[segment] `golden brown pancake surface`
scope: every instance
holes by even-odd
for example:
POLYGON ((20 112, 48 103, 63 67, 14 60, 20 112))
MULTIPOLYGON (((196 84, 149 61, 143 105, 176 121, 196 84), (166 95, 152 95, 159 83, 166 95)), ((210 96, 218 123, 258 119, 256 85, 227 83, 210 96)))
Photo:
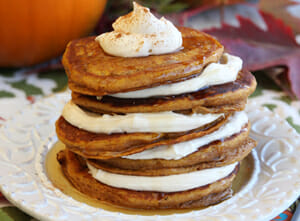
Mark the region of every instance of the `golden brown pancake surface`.
POLYGON ((183 38, 183 48, 177 52, 166 54, 152 56, 132 58, 117 57, 106 54, 95 40, 95 37, 89 37, 72 41, 68 45, 63 57, 63 64, 69 79, 69 88, 73 91, 83 94, 100 96, 102 95, 141 89, 183 80, 188 77, 197 74, 208 64, 212 62, 217 62, 220 58, 223 52, 223 46, 211 36, 196 30, 184 27, 180 28, 183 38))
POLYGON ((86 158, 101 159, 106 159, 118 157, 135 153, 161 145, 164 145, 182 142, 206 135, 215 131, 228 121, 228 116, 224 117, 221 117, 215 121, 202 127, 190 131, 175 133, 118 133, 112 134, 94 133, 83 130, 76 127, 67 122, 62 116, 56 121, 56 132, 59 139, 72 151, 86 158))
POLYGON ((123 158, 115 158, 107 160, 88 160, 89 163, 95 167, 108 172, 127 175, 148 176, 161 176, 185 173, 191 172, 204 169, 225 166, 242 160, 249 154, 256 144, 256 142, 250 138, 247 138, 248 134, 246 131, 232 136, 224 140, 223 142, 219 140, 201 147, 195 152, 178 160, 153 159, 143 160, 134 160, 123 158))
POLYGON ((231 189, 230 189, 232 182, 236 175, 238 170, 238 165, 230 175, 211 184, 185 191, 167 193, 163 192, 143 191, 137 191, 113 187, 102 183, 96 180, 90 175, 86 166, 78 156, 70 151, 66 150, 58 153, 58 160, 62 167, 64 174, 73 185, 77 189, 83 193, 104 202, 119 206, 140 209, 157 209, 180 208, 193 208, 215 204, 231 196, 231 189))
POLYGON ((139 99, 124 99, 108 96, 104 96, 100 99, 97 99, 96 96, 89 96, 73 92, 72 95, 72 101, 75 103, 92 111, 102 113, 127 113, 150 112, 172 111, 176 111, 189 109, 193 109, 197 112, 204 113, 225 113, 231 111, 240 111, 244 109, 246 100, 251 93, 253 93, 256 87, 256 81, 253 75, 249 71, 243 70, 239 74, 235 82, 212 86, 195 92, 182 94, 180 95, 155 97, 139 99))

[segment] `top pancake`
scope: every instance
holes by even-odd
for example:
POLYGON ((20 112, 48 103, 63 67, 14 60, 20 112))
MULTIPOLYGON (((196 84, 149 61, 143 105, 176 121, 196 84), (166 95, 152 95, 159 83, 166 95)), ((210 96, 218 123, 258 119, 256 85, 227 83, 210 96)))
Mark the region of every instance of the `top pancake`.
POLYGON ((65 69, 69 80, 68 84, 71 90, 82 94, 99 96, 116 93, 136 90, 184 80, 190 76, 198 73, 208 64, 219 60, 223 52, 223 46, 215 39, 211 36, 199 31, 193 29, 180 27, 183 39, 183 47, 180 51, 172 53, 152 56, 133 58, 116 57, 106 54, 95 40, 95 36, 76 40, 70 42, 67 47, 62 60, 65 69))

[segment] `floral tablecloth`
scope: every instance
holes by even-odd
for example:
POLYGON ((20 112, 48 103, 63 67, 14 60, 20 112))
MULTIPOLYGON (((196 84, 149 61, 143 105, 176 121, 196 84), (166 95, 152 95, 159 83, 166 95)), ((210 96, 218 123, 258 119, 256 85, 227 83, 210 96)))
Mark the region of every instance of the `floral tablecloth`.
MULTIPOLYGON (((3 125, 12 116, 27 105, 30 105, 38 100, 56 93, 59 93, 67 89, 67 79, 63 70, 50 70, 39 73, 30 71, 30 74, 27 69, 14 70, 0 69, 0 125, 3 125)), ((257 104, 262 106, 278 114, 282 118, 283 118, 300 134, 300 101, 293 101, 261 72, 255 74, 258 81, 258 86, 255 92, 250 99, 255 100, 257 104)), ((12 205, 2 196, 0 198, 0 221, 13 220, 32 220, 32 218, 22 212, 12 205)), ((272 220, 290 220, 297 204, 295 202, 291 207, 272 220)))

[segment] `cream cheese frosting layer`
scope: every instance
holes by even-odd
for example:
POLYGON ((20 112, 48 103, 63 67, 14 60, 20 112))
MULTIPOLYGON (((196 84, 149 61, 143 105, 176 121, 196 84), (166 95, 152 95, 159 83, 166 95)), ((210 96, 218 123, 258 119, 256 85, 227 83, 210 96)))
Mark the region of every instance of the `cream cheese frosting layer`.
POLYGON ((176 51, 182 46, 182 37, 180 31, 169 21, 164 18, 158 19, 151 13, 149 9, 134 2, 133 5, 133 12, 120 17, 112 24, 114 31, 99 35, 95 40, 99 42, 103 50, 108 54, 123 57, 138 57, 169 53, 176 51))
POLYGON ((197 114, 187 115, 170 112, 146 113, 131 113, 123 115, 106 115, 108 114, 101 115, 89 112, 83 110, 70 100, 65 106, 62 112, 62 115, 67 122, 78 128, 95 133, 105 133, 107 134, 128 132, 126 133, 141 132, 180 132, 195 129, 210 123, 216 120, 220 117, 224 116, 224 114, 197 114))
POLYGON ((158 159, 173 160, 177 160, 189 155, 198 150, 198 148, 214 141, 226 138, 240 132, 244 126, 248 123, 248 118, 246 113, 242 111, 243 112, 235 112, 230 118, 228 122, 222 126, 216 131, 212 133, 199 138, 188 141, 175 144, 159 146, 151 149, 146 150, 142 152, 122 157, 125 158, 134 160, 143 159, 158 159))
POLYGON ((180 82, 171 84, 162 85, 155 87, 139 90, 123 93, 119 93, 109 95, 111 96, 121 98, 143 98, 157 96, 177 95, 180 94, 194 92, 199 90, 205 87, 222 84, 235 81, 237 77, 239 72, 242 68, 242 61, 239 57, 224 53, 221 59, 221 63, 212 63, 206 66, 200 75, 194 78, 180 82))
POLYGON ((217 181, 227 176, 233 172, 238 163, 228 165, 221 167, 206 169, 188 173, 165 176, 154 176, 149 177, 145 176, 136 176, 117 174, 112 173, 101 170, 96 168, 89 164, 87 164, 91 174, 94 178, 104 184, 118 188, 123 188, 131 190, 142 191, 174 192, 188 190, 206 185, 217 181))

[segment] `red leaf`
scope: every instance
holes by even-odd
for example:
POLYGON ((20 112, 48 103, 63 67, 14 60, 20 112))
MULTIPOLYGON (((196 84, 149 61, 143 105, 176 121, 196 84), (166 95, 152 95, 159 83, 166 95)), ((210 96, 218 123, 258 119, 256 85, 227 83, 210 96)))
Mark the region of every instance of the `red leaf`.
POLYGON ((173 24, 180 26, 185 26, 189 18, 200 13, 214 8, 218 8, 220 10, 221 16, 221 20, 223 20, 222 13, 224 7, 230 5, 232 5, 240 3, 247 3, 247 0, 200 0, 202 1, 196 0, 182 0, 182 2, 187 2, 190 6, 190 8, 180 13, 173 13, 165 15, 163 16, 170 20, 171 20, 173 24))
POLYGON ((31 104, 35 103, 35 97, 31 96, 27 96, 26 98, 30 103, 31 104))
MULTIPOLYGON (((221 43, 225 46, 226 50, 241 57, 244 62, 244 67, 253 71, 278 66, 285 67, 287 81, 291 88, 289 92, 296 96, 300 99, 300 47, 297 43, 290 27, 286 26, 282 21, 268 14, 261 12, 261 15, 265 22, 268 30, 262 30, 250 20, 246 18, 240 17, 237 18, 240 23, 240 27, 234 27, 223 23, 221 28, 217 28, 206 30, 206 32, 215 36, 219 39, 221 43)), ((280 76, 276 75, 271 77, 280 83, 281 81, 280 76)))
POLYGON ((291 0, 260 0, 258 5, 259 9, 263 11, 271 14, 275 17, 281 19, 292 28, 295 34, 299 34, 300 32, 300 19, 292 15, 287 11, 287 7, 293 6, 295 5, 299 5, 299 2, 298 2, 291 0))
POLYGON ((247 1, 245 0, 200 0, 202 1, 196 0, 181 0, 181 2, 189 3, 187 4, 192 8, 204 6, 211 6, 216 7, 214 6, 228 5, 240 3, 247 1))

